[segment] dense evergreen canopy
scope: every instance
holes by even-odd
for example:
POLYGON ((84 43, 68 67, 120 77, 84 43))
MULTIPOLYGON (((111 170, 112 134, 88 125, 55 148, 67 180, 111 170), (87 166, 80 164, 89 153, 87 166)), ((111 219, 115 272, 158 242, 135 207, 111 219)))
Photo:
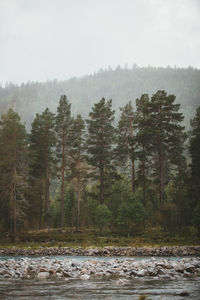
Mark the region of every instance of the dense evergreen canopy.
POLYGON ((200 233, 200 178, 199 174, 200 164, 199 150, 200 132, 200 108, 197 109, 196 114, 191 122, 192 129, 187 134, 182 122, 184 117, 180 110, 180 105, 175 102, 175 95, 169 94, 163 90, 159 90, 151 96, 144 94, 137 98, 135 112, 131 101, 121 108, 120 120, 115 123, 115 112, 112 106, 112 99, 107 101, 103 98, 93 105, 86 120, 79 114, 75 117, 71 115, 71 104, 65 95, 61 96, 56 115, 46 108, 41 114, 37 113, 31 125, 31 130, 28 134, 18 114, 11 109, 0 118, 0 231, 7 232, 16 239, 19 230, 69 226, 73 228, 96 226, 102 234, 105 229, 122 234, 138 234, 148 228, 161 227, 175 234, 185 230, 189 230, 200 233), (186 143, 187 136, 191 137, 186 143))

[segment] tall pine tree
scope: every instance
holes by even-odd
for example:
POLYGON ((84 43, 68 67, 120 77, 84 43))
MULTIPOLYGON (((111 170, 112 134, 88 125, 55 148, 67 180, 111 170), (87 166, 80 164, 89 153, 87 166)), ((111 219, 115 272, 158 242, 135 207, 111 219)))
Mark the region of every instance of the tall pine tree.
POLYGON ((138 184, 142 187, 143 193, 143 203, 146 207, 147 201, 147 189, 150 182, 150 171, 152 166, 151 163, 151 151, 152 129, 150 109, 150 100, 148 94, 143 94, 140 99, 136 99, 136 105, 137 109, 136 113, 137 125, 137 131, 136 140, 137 144, 136 148, 137 148, 136 156, 139 161, 137 173, 138 180, 138 184))
POLYGON ((112 109, 112 100, 107 101, 103 98, 91 108, 92 110, 89 115, 90 118, 86 121, 88 125, 87 152, 88 150, 88 161, 98 172, 96 178, 100 181, 99 192, 99 199, 101 204, 104 204, 105 199, 105 195, 106 181, 108 177, 112 176, 113 171, 113 167, 112 163, 114 158, 113 146, 115 142, 115 128, 113 127, 114 117, 114 112, 112 109))
POLYGON ((197 228, 200 236, 200 107, 198 107, 196 111, 196 115, 195 116, 191 122, 192 129, 191 133, 190 142, 191 164, 190 166, 191 170, 190 194, 191 196, 191 207, 193 211, 193 221, 197 228))
POLYGON ((117 146, 115 151, 116 151, 117 158, 121 165, 125 166, 124 170, 125 169, 129 168, 131 175, 132 192, 135 192, 135 135, 134 128, 136 120, 131 102, 124 106, 126 107, 120 108, 121 112, 121 116, 119 122, 118 121, 117 140, 117 146))
POLYGON ((163 202, 164 189, 167 182, 168 182, 170 170, 170 163, 175 163, 175 161, 172 162, 173 156, 173 152, 180 148, 182 140, 181 141, 182 134, 184 127, 181 126, 180 123, 183 119, 182 113, 178 112, 180 108, 180 104, 175 104, 175 95, 169 95, 164 91, 157 91, 151 98, 151 106, 150 110, 151 114, 152 139, 151 141, 153 158, 154 162, 154 176, 156 180, 155 183, 157 184, 160 204, 164 203, 163 202))
POLYGON ((59 172, 61 176, 61 227, 64 227, 64 208, 65 189, 66 171, 68 166, 69 168, 69 155, 71 144, 71 129, 72 125, 71 110, 71 105, 67 99, 66 95, 62 95, 60 99, 59 105, 57 109, 56 123, 57 143, 57 156, 59 168, 59 172))
POLYGON ((72 182, 73 183, 76 194, 77 204, 77 229, 79 229, 80 225, 80 209, 81 193, 83 190, 87 181, 88 175, 90 172, 89 167, 85 159, 85 125, 84 121, 81 116, 82 115, 77 115, 77 117, 73 120, 72 133, 72 145, 70 153, 70 163, 72 182))
POLYGON ((50 183, 52 178, 55 171, 55 159, 54 154, 56 141, 55 132, 55 118, 54 114, 50 112, 48 108, 41 114, 37 114, 33 122, 30 137, 30 150, 32 157, 30 165, 30 182, 32 182, 32 190, 31 205, 34 212, 36 209, 36 214, 39 219, 39 226, 42 226, 43 220, 45 218, 45 223, 49 228, 50 222, 50 183), (35 209, 35 200, 38 204, 35 209))
POLYGON ((27 134, 24 125, 20 121, 20 116, 11 109, 10 109, 7 114, 3 115, 0 124, 0 204, 1 208, 0 211, 1 219, 4 220, 4 224, 10 227, 10 231, 14 239, 15 239, 17 235, 17 231, 20 219, 24 220, 23 218, 27 204, 25 195, 27 186, 27 139, 27 134))

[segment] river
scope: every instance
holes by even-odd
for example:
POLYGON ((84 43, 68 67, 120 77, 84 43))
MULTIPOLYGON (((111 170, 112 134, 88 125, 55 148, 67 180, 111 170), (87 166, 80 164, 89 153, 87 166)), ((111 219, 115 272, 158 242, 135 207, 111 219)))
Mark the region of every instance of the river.
MULTIPOLYGON (((151 277, 135 278, 131 278, 122 283, 116 278, 91 278, 87 280, 84 280, 72 278, 34 279, 15 279, 5 278, 0 280, 0 300, 10 300, 12 299, 19 300, 56 299, 54 300, 65 299, 85 299, 83 300, 92 299, 138 299, 140 295, 147 295, 147 299, 157 300, 178 299, 193 299, 197 300, 200 299, 200 278, 193 276, 188 278, 179 278, 173 279, 151 277), (183 297, 181 294, 187 292, 188 296, 183 297)), ((88 257, 70 257, 71 260, 86 260, 88 257)), ((96 260, 108 260, 113 258, 92 257, 96 260)), ((0 261, 2 259, 8 259, 8 257, 0 257, 0 261)), ((19 259, 16 256, 15 259, 19 259)), ((142 258, 138 258, 139 261, 142 258)), ((179 258, 173 258, 176 260, 179 258)))

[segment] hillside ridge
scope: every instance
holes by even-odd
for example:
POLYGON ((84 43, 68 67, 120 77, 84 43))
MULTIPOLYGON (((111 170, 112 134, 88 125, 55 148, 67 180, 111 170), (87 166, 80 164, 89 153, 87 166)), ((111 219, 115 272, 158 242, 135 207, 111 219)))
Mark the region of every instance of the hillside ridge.
POLYGON ((19 86, 11 83, 4 87, 0 87, 0 110, 1 114, 5 113, 9 108, 16 110, 29 127, 36 113, 42 112, 47 107, 55 113, 61 94, 66 94, 69 100, 72 104, 72 112, 75 114, 80 113, 83 117, 87 117, 92 105, 103 97, 113 100, 113 106, 118 114, 119 107, 123 106, 130 100, 134 102, 136 98, 140 97, 142 93, 147 93, 151 95, 158 90, 165 90, 169 94, 174 94, 176 97, 176 102, 181 104, 181 108, 186 116, 186 119, 190 119, 193 115, 196 108, 200 102, 200 70, 191 68, 177 68, 135 67, 131 69, 118 67, 114 70, 110 68, 105 70, 101 70, 93 75, 88 75, 78 78, 75 77, 68 80, 61 81, 55 80, 43 82, 31 82, 23 83, 19 86))

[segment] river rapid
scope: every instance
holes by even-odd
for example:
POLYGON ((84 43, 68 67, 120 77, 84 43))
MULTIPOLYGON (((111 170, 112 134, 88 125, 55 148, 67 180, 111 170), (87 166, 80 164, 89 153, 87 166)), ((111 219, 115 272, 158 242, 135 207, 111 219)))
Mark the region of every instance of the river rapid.
POLYGON ((197 300, 200 299, 200 282, 198 278, 182 279, 171 280, 167 279, 141 278, 143 279, 130 279, 126 284, 119 284, 118 280, 108 279, 91 279, 87 280, 73 279, 64 280, 66 279, 48 279, 44 280, 32 279, 19 280, 13 279, 0 281, 0 299, 11 300, 15 299, 20 300, 53 299, 57 300, 64 299, 85 299, 83 300, 92 299, 138 299, 140 295, 147 295, 147 299, 157 300, 180 299, 193 299, 197 300), (182 296, 187 291, 187 296, 182 296))
POLYGON ((148 299, 200 299, 200 258, 190 257, 183 258, 179 257, 155 257, 130 257, 85 257, 59 256, 30 258, 22 257, 8 257, 4 256, 0 258, 0 299, 5 300, 15 299, 19 300, 28 299, 87 299, 137 299, 141 295, 146 295, 148 299))

